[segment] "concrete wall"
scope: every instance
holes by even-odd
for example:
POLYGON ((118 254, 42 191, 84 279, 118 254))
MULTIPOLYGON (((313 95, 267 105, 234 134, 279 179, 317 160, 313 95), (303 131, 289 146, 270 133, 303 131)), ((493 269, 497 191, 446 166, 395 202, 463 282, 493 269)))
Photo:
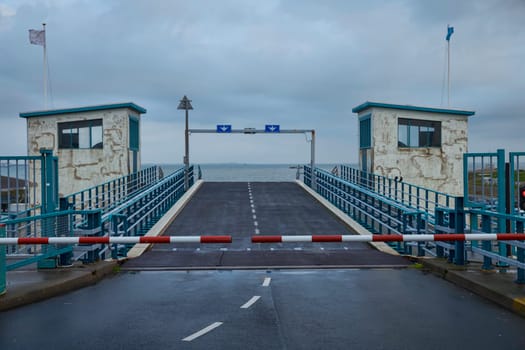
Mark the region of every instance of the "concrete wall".
POLYGON ((372 108, 359 114, 364 115, 372 112, 372 147, 370 168, 374 173, 390 177, 401 176, 404 182, 410 183, 454 195, 463 195, 463 153, 467 152, 467 144, 468 138, 467 131, 467 117, 458 115, 382 108, 372 108), (441 121, 441 147, 405 148, 398 147, 398 118, 423 119, 433 121, 441 121))
MULTIPOLYGON (((28 155, 40 155, 40 148, 53 149, 53 154, 59 158, 59 189, 60 195, 67 195, 130 173, 132 169, 132 154, 129 150, 129 115, 141 116, 134 111, 127 108, 105 110, 27 118, 28 146, 28 155), (94 119, 102 119, 103 127, 103 149, 58 149, 58 123, 94 119)), ((138 152, 138 167, 140 170, 140 152, 138 152)), ((38 194, 41 189, 37 189, 38 194)))

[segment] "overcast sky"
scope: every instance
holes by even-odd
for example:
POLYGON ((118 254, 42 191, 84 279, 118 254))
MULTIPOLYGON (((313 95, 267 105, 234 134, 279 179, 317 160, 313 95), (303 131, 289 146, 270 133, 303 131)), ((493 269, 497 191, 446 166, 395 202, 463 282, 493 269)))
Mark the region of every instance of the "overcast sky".
MULTIPOLYGON (((190 112, 190 128, 215 128, 215 124, 232 124, 234 128, 264 128, 264 124, 277 124, 286 129, 315 129, 317 133, 317 161, 324 163, 351 163, 357 161, 357 120, 351 109, 367 100, 404 104, 444 107, 443 86, 445 68, 447 23, 456 28, 451 40, 451 107, 477 111, 469 122, 469 150, 473 152, 494 151, 498 148, 524 152, 525 114, 525 0, 372 0, 362 1, 252 0, 167 1, 99 0, 0 0, 0 155, 26 155, 26 121, 18 117, 20 112, 44 109, 42 81, 42 47, 29 44, 28 29, 40 29, 42 22, 47 23, 47 45, 52 93, 49 108, 64 108, 131 101, 147 109, 142 125, 142 160, 148 163, 181 163, 184 150, 184 113, 175 109, 184 94, 193 100, 194 110, 190 112)), ((213 135, 193 134, 190 138, 190 157, 192 162, 305 163, 309 161, 310 147, 303 135, 213 135)))

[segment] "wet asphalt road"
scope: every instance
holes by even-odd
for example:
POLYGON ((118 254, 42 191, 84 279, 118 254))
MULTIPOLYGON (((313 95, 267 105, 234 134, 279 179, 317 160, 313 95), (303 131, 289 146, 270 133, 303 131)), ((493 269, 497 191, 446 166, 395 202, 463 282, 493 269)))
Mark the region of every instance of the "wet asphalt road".
POLYGON ((123 272, 94 286, 22 308, 0 313, 0 349, 287 349, 522 349, 525 345, 525 320, 437 277, 410 269, 288 270, 260 271, 203 271, 123 272), (213 330, 199 336, 199 331, 215 325, 213 330))
POLYGON ((280 267, 360 266, 405 266, 410 263, 403 258, 380 253, 365 243, 299 243, 251 244, 251 235, 316 235, 353 234, 354 232, 340 221, 330 212, 294 182, 271 183, 259 182, 235 182, 223 183, 205 182, 164 234, 169 235, 231 235, 233 240, 232 244, 222 244, 202 245, 196 244, 156 245, 142 256, 125 263, 124 269, 142 270, 146 269, 210 268, 218 267, 222 268, 255 267, 263 268, 280 267))
POLYGON ((232 234, 235 244, 230 246, 158 245, 142 257, 124 264, 122 272, 93 286, 39 303, 0 313, 0 349, 281 349, 522 349, 525 345, 525 319, 480 298, 441 279, 424 273, 409 265, 406 259, 379 253, 365 244, 347 244, 251 245, 249 238, 252 234, 347 234, 352 233, 294 183, 287 184, 235 183, 227 185, 205 184, 168 230, 167 235, 232 234), (354 266, 348 269, 278 269, 272 263, 294 266, 339 265, 354 266), (190 267, 220 267, 227 270, 193 271, 190 267), (268 269, 238 270, 236 266, 268 266, 268 269), (172 267, 187 268, 186 271, 161 271, 172 267))

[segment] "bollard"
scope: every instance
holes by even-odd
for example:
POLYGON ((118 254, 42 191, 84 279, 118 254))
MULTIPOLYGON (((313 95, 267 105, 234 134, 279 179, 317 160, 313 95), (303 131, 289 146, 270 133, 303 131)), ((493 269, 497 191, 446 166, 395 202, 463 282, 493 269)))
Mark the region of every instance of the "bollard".
MULTIPOLYGON (((6 291, 6 251, 7 247, 2 245, 1 247, 0 245, 0 295, 3 295, 6 291)), ((0 238, 5 238, 6 236, 6 231, 5 224, 0 223, 0 238)))

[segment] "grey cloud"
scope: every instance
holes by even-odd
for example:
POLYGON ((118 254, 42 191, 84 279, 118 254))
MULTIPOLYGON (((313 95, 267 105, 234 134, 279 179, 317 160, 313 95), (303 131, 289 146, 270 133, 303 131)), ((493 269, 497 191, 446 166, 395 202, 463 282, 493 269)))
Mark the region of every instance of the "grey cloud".
MULTIPOLYGON (((16 117, 19 111, 40 109, 42 105, 41 78, 41 48, 28 44, 27 29, 39 26, 44 19, 48 22, 49 57, 55 108, 132 100, 149 110, 144 123, 173 123, 174 133, 182 136, 181 114, 174 109, 184 93, 193 99, 192 124, 213 127, 216 123, 229 122, 239 127, 250 126, 260 127, 269 122, 300 128, 316 128, 319 135, 318 149, 321 161, 351 161, 357 158, 355 135, 357 123, 350 109, 366 100, 384 100, 396 103, 440 105, 442 95, 446 25, 450 22, 456 29, 452 43, 452 101, 454 106, 471 108, 479 112, 471 121, 471 151, 481 146, 480 137, 496 123, 491 117, 497 110, 512 106, 513 112, 501 116, 507 126, 517 121, 522 102, 525 74, 523 69, 525 28, 521 24, 524 12, 522 1, 339 1, 157 1, 102 1, 36 2, 16 8, 16 15, 0 23, 0 104, 0 120, 16 117)), ((147 147, 156 158, 165 146, 156 143, 147 147)), ((500 134, 493 138, 504 145, 511 141, 500 134)), ((249 139, 240 139, 241 148, 248 147, 249 139)))

